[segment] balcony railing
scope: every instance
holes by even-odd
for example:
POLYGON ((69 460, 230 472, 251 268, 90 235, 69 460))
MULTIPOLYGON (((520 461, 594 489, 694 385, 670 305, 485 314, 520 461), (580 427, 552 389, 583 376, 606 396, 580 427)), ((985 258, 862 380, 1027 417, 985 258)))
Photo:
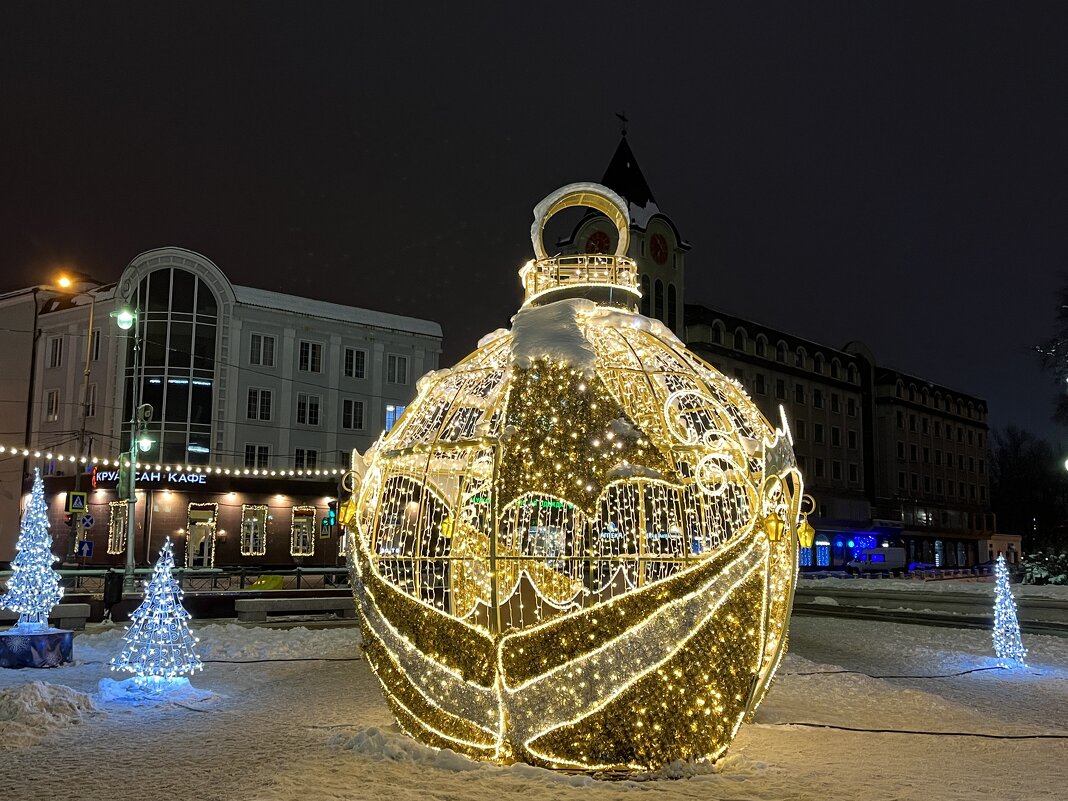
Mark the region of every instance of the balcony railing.
POLYGON ((549 258, 530 262, 521 271, 525 294, 525 302, 529 304, 540 296, 561 288, 586 286, 599 287, 616 287, 632 293, 637 298, 641 297, 636 261, 628 257, 598 254, 579 254, 549 258))

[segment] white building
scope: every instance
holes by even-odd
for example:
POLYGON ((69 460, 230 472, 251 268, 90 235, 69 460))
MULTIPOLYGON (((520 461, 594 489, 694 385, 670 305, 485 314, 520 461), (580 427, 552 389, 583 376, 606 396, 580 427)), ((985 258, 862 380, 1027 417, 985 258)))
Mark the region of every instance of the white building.
MULTIPOLYGON (((353 447, 364 451, 397 418, 414 395, 417 377, 438 366, 442 334, 439 323, 231 284, 221 270, 204 255, 169 246, 140 254, 128 265, 115 285, 96 289, 85 427, 87 448, 93 456, 109 457, 128 447, 135 370, 132 338, 118 328, 110 314, 126 304, 138 310, 143 346, 139 353, 140 401, 154 407, 149 432, 155 444, 142 459, 163 464, 203 464, 296 469, 340 465, 353 447)), ((10 319, 32 317, 32 303, 38 303, 35 379, 33 383, 29 447, 75 452, 82 421, 82 396, 91 299, 26 291, 0 297, 0 312, 10 319)), ((5 442, 23 445, 31 369, 13 357, 28 352, 30 325, 2 336, 4 352, 14 354, 2 385, 5 442)), ((0 560, 11 559, 18 528, 19 487, 8 486, 23 473, 3 459, 0 477, 0 560)))

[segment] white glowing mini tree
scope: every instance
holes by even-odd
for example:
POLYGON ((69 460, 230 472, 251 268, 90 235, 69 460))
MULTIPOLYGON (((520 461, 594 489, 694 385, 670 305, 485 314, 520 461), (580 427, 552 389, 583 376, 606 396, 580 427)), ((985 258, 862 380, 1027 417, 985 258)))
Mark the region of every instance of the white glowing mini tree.
POLYGON ((1023 647, 1017 615, 1017 607, 1009 583, 1008 569, 1003 555, 999 555, 996 562, 995 573, 996 580, 993 637, 994 650, 999 660, 1009 666, 1023 666, 1027 650, 1023 647))
POLYGON ((8 581, 7 592, 0 600, 0 606, 19 613, 16 628, 46 628, 49 613, 62 597, 63 593, 58 574, 53 568, 53 564, 58 560, 52 552, 52 542, 44 497, 44 486, 39 469, 35 469, 35 478, 29 502, 22 518, 20 532, 16 545, 17 555, 12 564, 12 575, 8 581))
POLYGON ((188 622, 190 615, 182 604, 183 592, 172 574, 175 562, 169 537, 161 549, 151 580, 146 583, 144 600, 131 616, 131 624, 123 638, 127 643, 122 653, 111 662, 111 669, 130 672, 143 682, 158 685, 163 679, 172 679, 202 669, 202 662, 195 652, 196 639, 189 631, 188 622))

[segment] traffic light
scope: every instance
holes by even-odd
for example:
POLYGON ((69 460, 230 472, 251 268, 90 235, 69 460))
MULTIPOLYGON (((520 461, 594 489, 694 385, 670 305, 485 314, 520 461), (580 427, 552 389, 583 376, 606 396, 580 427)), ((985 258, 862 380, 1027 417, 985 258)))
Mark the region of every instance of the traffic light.
POLYGON ((324 518, 324 524, 332 527, 336 525, 337 521, 337 501, 336 500, 328 502, 328 510, 324 518))
POLYGON ((117 497, 120 499, 129 499, 131 482, 131 466, 127 463, 120 461, 119 473, 117 489, 117 497))
POLYGON ((69 513, 64 515, 64 522, 65 526, 70 527, 73 522, 73 515, 69 513))

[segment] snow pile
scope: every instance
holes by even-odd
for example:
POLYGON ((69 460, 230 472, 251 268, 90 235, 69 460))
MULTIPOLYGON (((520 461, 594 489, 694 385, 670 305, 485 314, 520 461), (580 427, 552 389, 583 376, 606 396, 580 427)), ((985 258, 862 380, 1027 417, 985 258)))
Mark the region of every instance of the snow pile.
POLYGON ((39 681, 33 681, 0 691, 0 741, 7 748, 33 745, 54 731, 82 724, 91 715, 99 711, 90 696, 63 685, 55 685, 39 681))
POLYGON ((470 771, 483 769, 484 765, 460 755, 449 749, 439 750, 421 744, 401 734, 374 727, 358 730, 354 735, 338 734, 331 738, 330 743, 336 746, 373 759, 409 763, 419 767, 429 767, 454 772, 470 771))
POLYGON ((597 356, 577 320, 579 313, 590 314, 597 307, 592 301, 581 299, 567 299, 543 306, 523 308, 513 318, 511 358, 513 364, 521 368, 529 368, 534 360, 546 359, 567 364, 578 370, 593 372, 597 356))
POLYGON ((499 328, 480 338, 477 343, 477 347, 481 348, 509 334, 509 330, 504 328, 499 328))
MULTIPOLYGON (((993 577, 981 577, 977 580, 968 578, 931 581, 923 581, 912 579, 883 579, 877 580, 830 578, 806 578, 803 574, 799 580, 809 587, 819 586, 829 589, 869 590, 875 592, 893 591, 912 592, 972 593, 989 597, 992 602, 994 595, 993 577)), ((1012 590, 1015 597, 1046 598, 1068 600, 1068 586, 1012 584, 1012 590)))
POLYGON ((611 307, 599 307, 591 318, 591 322, 602 327, 613 328, 631 328, 644 331, 651 334, 659 339, 681 347, 685 347, 684 343, 661 321, 633 312, 611 307))
POLYGON ((815 596, 809 603, 817 605, 838 606, 839 605, 838 601, 832 597, 826 596, 815 596))

